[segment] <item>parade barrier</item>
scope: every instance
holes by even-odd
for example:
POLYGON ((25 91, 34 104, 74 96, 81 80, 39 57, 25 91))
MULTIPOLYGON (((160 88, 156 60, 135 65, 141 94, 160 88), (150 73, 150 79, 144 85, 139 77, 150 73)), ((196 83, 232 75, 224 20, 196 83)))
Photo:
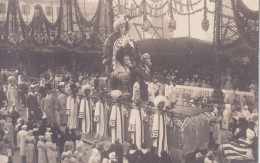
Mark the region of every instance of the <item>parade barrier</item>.
MULTIPOLYGON (((165 122, 167 125, 168 151, 173 162, 179 163, 183 162, 186 155, 193 152, 198 149, 207 149, 209 141, 209 131, 210 127, 209 120, 209 109, 201 109, 196 107, 190 106, 175 106, 174 108, 163 111, 165 114, 165 122)), ((144 143, 150 148, 153 144, 153 139, 151 136, 152 132, 152 128, 153 116, 157 110, 157 109, 145 102, 140 106, 144 111, 145 115, 143 120, 144 130, 144 143)), ((126 101, 120 101, 121 106, 124 117, 124 128, 125 142, 130 135, 130 131, 128 129, 130 114, 131 110, 134 106, 132 102, 126 101)), ((108 115, 110 115, 110 110, 115 102, 108 98, 104 100, 105 105, 108 105, 108 115)), ((95 101, 97 97, 91 96, 92 100, 95 101)))
MULTIPOLYGON (((176 85, 176 88, 181 92, 184 94, 192 96, 199 93, 204 97, 211 97, 213 93, 214 89, 212 88, 194 87, 190 86, 176 85)), ((250 92, 244 92, 240 91, 228 90, 222 89, 223 94, 224 98, 224 99, 230 97, 230 96, 234 96, 236 101, 237 100, 240 101, 243 97, 244 96, 248 98, 250 100, 254 100, 254 94, 250 92)))

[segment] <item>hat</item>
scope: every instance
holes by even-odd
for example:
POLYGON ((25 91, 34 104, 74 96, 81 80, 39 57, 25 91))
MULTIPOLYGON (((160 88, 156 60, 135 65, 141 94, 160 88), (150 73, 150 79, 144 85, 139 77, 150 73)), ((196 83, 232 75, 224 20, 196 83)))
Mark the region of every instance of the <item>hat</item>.
POLYGON ((120 97, 124 94, 119 90, 114 90, 111 92, 111 96, 113 100, 118 100, 119 98, 120 97))
POLYGON ((9 82, 15 81, 17 79, 13 76, 9 76, 8 79, 9 82))
POLYGON ((33 135, 33 130, 29 130, 28 133, 28 135, 33 135))
POLYGON ((22 130, 26 130, 27 129, 27 125, 23 125, 22 128, 22 130))
POLYGON ((60 86, 65 86, 65 82, 61 82, 57 85, 60 86))
POLYGON ((44 112, 43 115, 42 119, 46 119, 47 117, 47 116, 44 112))
POLYGON ((126 24, 126 22, 123 16, 119 17, 119 18, 115 20, 113 25, 114 31, 119 32, 119 26, 123 24, 126 24))
POLYGON ((200 152, 196 153, 195 159, 196 158, 197 159, 202 157, 202 155, 200 152))
POLYGON ((82 93, 85 94, 83 93, 87 90, 91 90, 92 89, 91 85, 87 84, 86 86, 85 84, 82 88, 82 93))
POLYGON ((252 140, 255 136, 255 132, 252 130, 248 128, 246 131, 246 133, 247 139, 252 140))
POLYGON ((206 155, 206 157, 213 157, 214 156, 212 151, 209 151, 206 155))
POLYGON ((167 101, 165 97, 163 96, 157 96, 154 100, 154 106, 157 107, 158 107, 159 103, 164 102, 166 105, 166 101, 167 101))
POLYGON ((40 141, 44 141, 45 140, 44 136, 41 135, 38 137, 40 141))

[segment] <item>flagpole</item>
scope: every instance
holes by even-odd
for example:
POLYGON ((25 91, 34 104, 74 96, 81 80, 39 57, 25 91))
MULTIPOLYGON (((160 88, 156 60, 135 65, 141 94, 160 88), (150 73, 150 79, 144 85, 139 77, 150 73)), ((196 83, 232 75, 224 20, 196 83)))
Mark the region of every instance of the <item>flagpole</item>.
POLYGON ((189 0, 187 0, 187 4, 188 14, 188 35, 190 38, 190 9, 189 6, 190 8, 189 4, 189 0))

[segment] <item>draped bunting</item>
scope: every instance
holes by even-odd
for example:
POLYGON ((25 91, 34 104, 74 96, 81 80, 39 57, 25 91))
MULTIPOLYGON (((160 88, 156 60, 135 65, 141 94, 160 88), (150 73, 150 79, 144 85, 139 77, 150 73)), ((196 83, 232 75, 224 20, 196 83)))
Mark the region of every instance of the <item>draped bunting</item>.
POLYGON ((74 49, 76 50, 80 48, 86 51, 97 50, 101 50, 104 41, 113 30, 112 26, 113 22, 112 0, 99 0, 97 10, 93 17, 89 21, 84 18, 80 10, 77 0, 68 0, 66 1, 60 0, 60 4, 58 17, 54 23, 49 22, 40 5, 36 5, 34 9, 34 15, 32 21, 28 24, 25 23, 20 9, 18 0, 9 0, 8 5, 8 9, 4 25, 0 29, 0 42, 3 42, 3 47, 6 48, 9 44, 8 48, 12 47, 14 49, 22 48, 33 49, 41 48, 50 49, 56 48, 68 50, 74 49))
POLYGON ((217 53, 232 53, 240 50, 243 48, 258 49, 258 35, 259 29, 258 27, 259 11, 252 11, 246 7, 242 0, 220 0, 216 1, 215 18, 214 41, 217 53))
MULTIPOLYGON (((122 6, 120 7, 125 9, 124 13, 132 18, 138 17, 146 14, 150 16, 150 17, 154 17, 156 18, 164 16, 167 14, 171 15, 172 10, 175 14, 184 15, 189 15, 194 14, 198 12, 204 11, 204 7, 199 7, 199 8, 196 6, 203 6, 203 1, 201 0, 168 0, 160 1, 148 0, 144 0, 137 4, 136 0, 135 0, 131 3, 130 7, 127 6, 128 2, 125 2, 125 4, 116 3, 114 6, 115 14, 115 16, 122 14, 122 11, 119 11, 118 6, 122 6)), ((215 13, 212 11, 208 11, 207 9, 207 12, 211 13, 215 13)))

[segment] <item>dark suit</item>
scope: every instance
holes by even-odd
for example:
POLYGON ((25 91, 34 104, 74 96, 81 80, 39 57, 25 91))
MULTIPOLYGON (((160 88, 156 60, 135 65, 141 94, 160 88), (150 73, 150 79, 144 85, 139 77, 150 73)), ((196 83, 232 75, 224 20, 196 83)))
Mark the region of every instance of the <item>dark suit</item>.
POLYGON ((29 94, 26 99, 26 104, 28 108, 28 113, 29 117, 27 118, 38 119, 40 118, 39 115, 40 117, 39 110, 40 112, 37 98, 35 95, 29 94), (32 111, 33 113, 33 114, 31 113, 32 111))

